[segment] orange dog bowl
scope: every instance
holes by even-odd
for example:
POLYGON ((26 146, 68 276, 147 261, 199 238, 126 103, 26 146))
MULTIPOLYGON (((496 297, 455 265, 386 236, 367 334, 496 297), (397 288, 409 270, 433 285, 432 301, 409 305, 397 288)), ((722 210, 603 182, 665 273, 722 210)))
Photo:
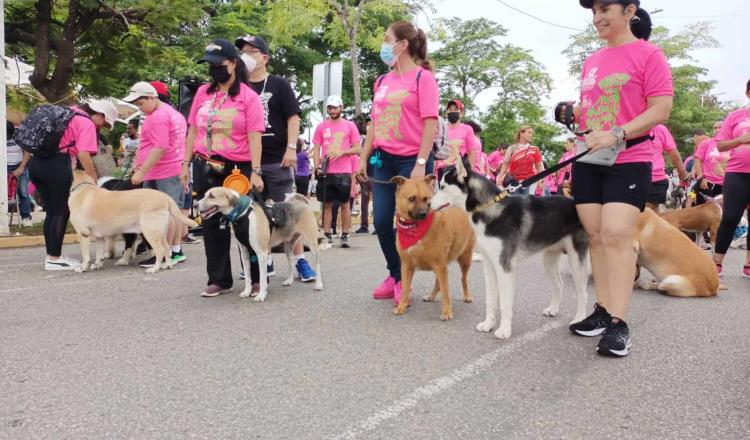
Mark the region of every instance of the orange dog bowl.
POLYGON ((250 191, 252 186, 249 179, 245 175, 241 174, 239 169, 236 168, 232 170, 231 175, 227 176, 223 183, 223 187, 233 190, 242 195, 247 195, 250 191))

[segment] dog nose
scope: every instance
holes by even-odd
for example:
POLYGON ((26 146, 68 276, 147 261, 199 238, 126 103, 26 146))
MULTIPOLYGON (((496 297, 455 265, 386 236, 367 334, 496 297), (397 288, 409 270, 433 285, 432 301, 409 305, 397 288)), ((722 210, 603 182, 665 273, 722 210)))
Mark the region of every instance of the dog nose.
POLYGON ((419 210, 413 214, 413 218, 416 220, 422 220, 426 218, 427 214, 427 210, 419 210))

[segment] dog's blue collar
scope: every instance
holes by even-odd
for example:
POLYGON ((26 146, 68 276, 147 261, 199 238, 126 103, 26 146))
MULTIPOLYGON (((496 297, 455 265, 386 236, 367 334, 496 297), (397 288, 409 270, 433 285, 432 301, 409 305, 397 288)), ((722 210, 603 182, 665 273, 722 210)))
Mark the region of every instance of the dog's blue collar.
POLYGON ((230 213, 226 215, 227 219, 231 222, 235 222, 248 213, 253 203, 253 201, 250 197, 246 196, 240 196, 238 203, 235 206, 230 213))

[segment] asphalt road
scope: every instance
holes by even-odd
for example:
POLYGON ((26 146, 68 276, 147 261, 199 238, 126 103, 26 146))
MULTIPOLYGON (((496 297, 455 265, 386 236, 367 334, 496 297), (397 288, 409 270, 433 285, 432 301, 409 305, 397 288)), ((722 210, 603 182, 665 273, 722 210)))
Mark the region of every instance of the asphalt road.
MULTIPOLYGON (((484 289, 480 263, 471 269, 474 304, 462 304, 456 267, 451 270, 455 320, 439 322, 439 304, 415 303, 403 317, 391 316, 391 302, 371 300, 370 290, 386 273, 374 236, 354 236, 351 249, 328 249, 323 256, 325 291, 314 292, 310 283, 281 287, 281 274, 273 278, 265 304, 241 299, 234 293, 207 300, 198 295, 205 282, 203 245, 185 247, 189 260, 170 271, 148 276, 142 269, 113 267, 110 260, 102 271, 84 274, 41 271, 42 249, 0 250, 0 438, 5 439, 482 439, 519 438, 738 439, 750 436, 750 281, 739 276, 742 252, 730 251, 723 281, 730 289, 711 299, 676 299, 649 292, 636 291, 629 320, 634 346, 630 356, 621 360, 596 356, 596 339, 573 337, 566 328, 574 312, 570 277, 559 317, 542 317, 551 287, 538 257, 525 262, 519 271, 512 339, 503 342, 473 329, 484 317, 484 289)), ((417 293, 430 291, 433 275, 422 273, 414 280, 417 293)), ((67 255, 80 255, 76 244, 65 248, 67 255)), ((287 263, 277 260, 277 270, 283 274, 287 263)))

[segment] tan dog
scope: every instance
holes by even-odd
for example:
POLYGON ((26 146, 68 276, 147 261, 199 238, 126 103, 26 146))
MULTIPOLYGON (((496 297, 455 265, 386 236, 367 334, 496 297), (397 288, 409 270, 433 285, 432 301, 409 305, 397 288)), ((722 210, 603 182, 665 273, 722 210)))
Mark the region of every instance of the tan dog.
POLYGON ((688 208, 677 210, 662 212, 658 214, 661 217, 681 231, 694 233, 698 234, 696 240, 700 240, 700 235, 705 232, 709 233, 711 244, 715 247, 716 236, 721 220, 722 214, 722 210, 719 202, 719 200, 688 208))
POLYGON ((646 209, 639 217, 636 225, 635 248, 638 255, 638 264, 646 268, 658 279, 657 283, 638 283, 639 287, 645 289, 657 289, 671 296, 684 297, 706 297, 715 296, 720 287, 719 279, 712 259, 684 234, 650 209, 646 209))
POLYGON ((464 210, 457 207, 452 207, 437 211, 430 211, 430 204, 434 194, 435 176, 429 175, 422 179, 409 179, 399 176, 394 177, 391 182, 397 185, 396 196, 396 209, 399 231, 396 244, 401 259, 402 291, 399 304, 394 310, 394 314, 399 315, 404 313, 409 303, 413 276, 416 270, 431 270, 437 275, 435 285, 430 295, 423 298, 424 301, 434 301, 438 292, 442 291, 442 306, 440 320, 452 320, 452 311, 448 280, 448 264, 456 260, 461 268, 464 302, 471 303, 472 299, 468 289, 467 277, 471 264, 475 241, 475 233, 464 210), (409 247, 410 242, 417 240, 417 236, 402 232, 411 227, 417 229, 420 221, 428 221, 432 222, 425 234, 409 247))
POLYGON ((167 240, 168 223, 174 218, 190 227, 197 227, 196 223, 187 217, 181 212, 172 198, 161 192, 149 189, 136 189, 128 191, 110 191, 97 187, 96 182, 84 172, 76 170, 73 174, 73 181, 68 202, 70 210, 70 220, 79 236, 82 258, 81 266, 76 271, 81 272, 100 269, 103 264, 104 240, 100 240, 97 249, 95 262, 90 264, 90 246, 92 238, 105 238, 127 233, 141 233, 152 246, 158 264, 146 271, 154 274, 161 269, 171 268, 173 264, 170 259, 170 247, 167 240))

